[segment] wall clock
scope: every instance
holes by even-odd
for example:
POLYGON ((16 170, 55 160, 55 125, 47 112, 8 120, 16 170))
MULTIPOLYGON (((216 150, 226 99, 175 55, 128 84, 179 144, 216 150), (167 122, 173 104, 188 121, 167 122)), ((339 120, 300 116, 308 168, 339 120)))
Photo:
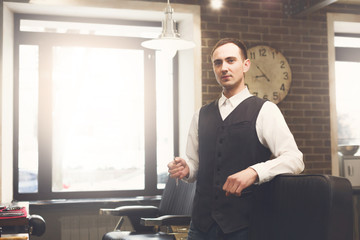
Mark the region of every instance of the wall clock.
POLYGON ((292 74, 291 69, 286 59, 282 53, 271 47, 262 45, 258 45, 248 49, 248 57, 251 62, 250 70, 245 73, 245 83, 252 94, 257 96, 261 98, 268 99, 276 104, 283 100, 289 91, 292 79, 292 74))

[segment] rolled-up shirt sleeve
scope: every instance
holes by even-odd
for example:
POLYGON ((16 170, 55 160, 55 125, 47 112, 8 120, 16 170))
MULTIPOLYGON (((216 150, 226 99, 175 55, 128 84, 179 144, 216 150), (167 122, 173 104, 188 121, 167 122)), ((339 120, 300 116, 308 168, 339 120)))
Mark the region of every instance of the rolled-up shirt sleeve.
POLYGON ((190 170, 189 177, 184 179, 185 181, 190 182, 194 182, 196 179, 199 165, 198 146, 199 148, 198 136, 198 132, 199 110, 194 115, 191 122, 188 135, 186 149, 186 160, 190 170))
POLYGON ((269 148, 275 158, 250 166, 258 173, 259 184, 269 181, 279 174, 289 173, 296 174, 301 173, 304 169, 303 154, 298 148, 294 138, 279 108, 273 103, 268 101, 264 104, 259 113, 256 125, 257 134, 260 141, 265 147, 269 148))

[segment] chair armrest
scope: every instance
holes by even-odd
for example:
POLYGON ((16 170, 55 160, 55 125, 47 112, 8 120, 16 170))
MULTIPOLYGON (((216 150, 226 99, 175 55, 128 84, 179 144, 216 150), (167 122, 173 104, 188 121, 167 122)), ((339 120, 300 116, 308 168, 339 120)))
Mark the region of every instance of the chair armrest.
POLYGON ((173 225, 177 225, 179 226, 184 225, 188 225, 190 224, 191 216, 187 215, 165 215, 160 217, 154 218, 141 218, 140 223, 141 225, 146 226, 156 226, 173 225))
POLYGON ((159 215, 159 211, 158 207, 152 206, 132 205, 134 206, 123 206, 113 209, 106 209, 104 208, 100 209, 100 214, 103 215, 123 216, 131 216, 150 217, 155 217, 159 215))

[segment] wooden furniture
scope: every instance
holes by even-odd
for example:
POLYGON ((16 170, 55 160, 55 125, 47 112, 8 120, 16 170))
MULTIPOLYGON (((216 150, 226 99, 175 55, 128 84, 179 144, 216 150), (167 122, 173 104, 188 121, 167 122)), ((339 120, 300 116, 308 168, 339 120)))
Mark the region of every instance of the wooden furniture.
POLYGON ((5 234, 7 235, 2 235, 0 238, 0 240, 28 240, 29 238, 28 234, 9 234, 11 235, 5 234))

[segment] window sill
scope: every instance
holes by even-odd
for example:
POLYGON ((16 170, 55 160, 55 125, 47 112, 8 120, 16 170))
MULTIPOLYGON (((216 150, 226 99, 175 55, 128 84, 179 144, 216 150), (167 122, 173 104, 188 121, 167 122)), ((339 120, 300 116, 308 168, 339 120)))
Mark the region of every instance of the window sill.
POLYGON ((29 201, 29 207, 31 212, 41 209, 41 210, 48 209, 54 209, 69 210, 73 209, 82 210, 95 210, 97 213, 99 210, 99 208, 115 208, 120 206, 129 205, 153 205, 158 206, 161 200, 161 196, 147 196, 145 197, 121 198, 107 198, 85 199, 61 199, 47 200, 29 201))

